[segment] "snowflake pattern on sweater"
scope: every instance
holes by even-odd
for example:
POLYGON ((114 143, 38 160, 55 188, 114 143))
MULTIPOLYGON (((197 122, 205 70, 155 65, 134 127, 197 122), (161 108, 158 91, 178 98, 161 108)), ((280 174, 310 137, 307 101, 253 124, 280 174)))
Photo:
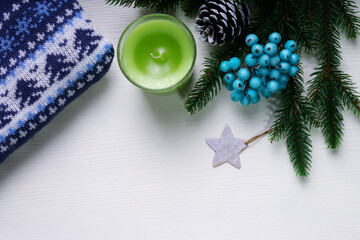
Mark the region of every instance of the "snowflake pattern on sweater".
POLYGON ((24 143, 44 126, 59 112, 68 104, 94 83, 98 81, 108 70, 115 54, 112 45, 100 33, 95 30, 79 4, 74 0, 15 0, 15 1, 0 1, 0 163, 10 154, 24 143))

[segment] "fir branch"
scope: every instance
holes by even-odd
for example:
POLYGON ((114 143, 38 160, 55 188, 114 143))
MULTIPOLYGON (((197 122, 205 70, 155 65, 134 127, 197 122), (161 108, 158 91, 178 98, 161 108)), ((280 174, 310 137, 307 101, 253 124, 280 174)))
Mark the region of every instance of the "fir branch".
POLYGON ((181 9, 184 11, 186 16, 193 16, 197 15, 202 4, 203 4, 207 1, 205 0, 183 0, 181 5, 181 9))
POLYGON ((351 80, 349 75, 341 73, 337 73, 337 75, 341 77, 339 78, 335 76, 334 75, 337 84, 337 88, 342 89, 342 101, 344 105, 358 117, 360 117, 360 96, 358 92, 357 92, 353 82, 351 80))
POLYGON ((206 69, 202 69, 203 73, 200 78, 195 84, 192 91, 189 94, 185 103, 185 108, 191 115, 203 108, 210 101, 215 97, 220 89, 222 84, 220 66, 221 61, 222 61, 229 57, 227 51, 222 51, 218 50, 210 53, 210 58, 206 58, 204 65, 206 69))
POLYGON ((182 0, 155 0, 157 1, 149 0, 106 0, 106 3, 112 5, 117 5, 126 7, 130 7, 132 6, 135 8, 150 8, 155 9, 162 12, 175 11, 180 4, 182 0))
POLYGON ((110 5, 118 5, 126 7, 130 7, 132 5, 136 3, 136 0, 106 0, 106 3, 110 5))
POLYGON ((232 57, 237 57, 243 60, 247 53, 248 52, 243 50, 246 45, 244 38, 247 34, 244 34, 238 41, 234 43, 216 50, 210 53, 210 58, 206 58, 204 64, 205 67, 202 71, 203 73, 194 85, 193 90, 189 93, 185 102, 185 108, 190 114, 194 114, 199 111, 209 103, 218 93, 221 89, 221 86, 224 82, 221 77, 220 64, 222 61, 230 59, 232 57))
MULTIPOLYGON (((316 47, 315 56, 319 65, 315 72, 311 76, 314 78, 310 80, 309 92, 309 96, 314 108, 318 111, 319 115, 320 123, 325 140, 329 148, 337 148, 341 144, 344 126, 342 113, 345 106, 352 111, 358 116, 360 116, 359 95, 350 79, 350 76, 344 73, 340 69, 340 64, 342 60, 340 49, 340 35, 339 28, 345 28, 340 23, 339 18, 344 17, 344 13, 337 14, 345 9, 339 3, 340 0, 317 0, 316 6, 320 6, 319 11, 314 20, 315 29, 316 47)), ((354 23, 354 30, 346 29, 348 37, 355 37, 360 27, 354 23)), ((351 12, 346 15, 351 16, 351 12)), ((346 18, 343 22, 347 22, 346 18)))
POLYGON ((286 142, 290 160, 293 164, 294 169, 296 174, 300 176, 308 176, 310 172, 311 166, 311 147, 310 132, 308 128, 302 119, 295 115, 291 115, 292 117, 290 121, 287 138, 286 137, 286 142))
POLYGON ((354 1, 350 0, 338 0, 337 2, 337 6, 339 11, 338 20, 337 24, 345 34, 348 39, 353 39, 357 37, 360 33, 360 19, 357 15, 358 11, 357 10, 356 2, 355 4, 354 1))
POLYGON ((297 77, 291 78, 286 89, 282 93, 279 97, 281 105, 275 113, 275 121, 269 137, 270 142, 279 141, 286 138, 287 149, 288 149, 290 160, 293 164, 294 169, 297 175, 301 176, 305 176, 309 175, 311 164, 311 148, 312 148, 310 136, 310 130, 307 124, 308 120, 308 117, 313 115, 311 108, 302 94, 304 91, 302 77, 298 75, 297 77))
POLYGON ((256 15, 254 18, 253 30, 265 43, 268 39, 268 36, 271 32, 276 31, 280 33, 285 38, 295 40, 298 44, 299 49, 303 48, 308 51, 313 48, 313 29, 309 23, 310 19, 302 11, 303 9, 307 9, 309 0, 299 1, 294 0, 274 1, 255 0, 256 6, 260 6, 256 15))
MULTIPOLYGON (((312 108, 303 95, 304 93, 303 80, 300 73, 298 76, 289 80, 288 87, 281 93, 280 98, 281 105, 279 109, 275 114, 275 122, 270 137, 271 142, 286 139, 287 148, 289 153, 290 160, 293 164, 296 174, 302 176, 308 176, 311 166, 311 151, 310 126, 317 126, 318 122, 315 117, 316 115, 312 108)), ((313 43, 313 30, 309 23, 311 19, 306 17, 309 15, 303 14, 299 9, 308 9, 309 4, 308 1, 284 0, 286 1, 263 1, 259 0, 262 6, 256 18, 256 25, 257 33, 262 38, 267 40, 268 34, 275 31, 280 33, 284 39, 292 39, 298 42, 299 52, 301 48, 308 50, 312 49, 313 43)))
POLYGON ((321 121, 321 131, 329 148, 333 148, 334 149, 340 146, 342 140, 344 124, 343 123, 343 117, 342 113, 343 109, 343 104, 342 106, 339 93, 336 88, 336 86, 331 78, 327 78, 327 92, 326 90, 327 97, 323 99, 322 105, 319 109, 319 117, 321 121))

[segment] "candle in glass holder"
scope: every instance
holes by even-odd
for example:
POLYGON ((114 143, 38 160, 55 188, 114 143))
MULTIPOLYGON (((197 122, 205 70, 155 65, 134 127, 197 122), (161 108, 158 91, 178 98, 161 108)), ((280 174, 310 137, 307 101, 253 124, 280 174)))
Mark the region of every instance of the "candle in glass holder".
POLYGON ((185 24, 176 18, 163 14, 151 14, 142 17, 136 20, 127 27, 120 38, 118 46, 118 61, 121 69, 126 78, 135 85, 145 90, 152 92, 170 92, 188 80, 192 74, 196 57, 196 45, 192 34, 185 24))

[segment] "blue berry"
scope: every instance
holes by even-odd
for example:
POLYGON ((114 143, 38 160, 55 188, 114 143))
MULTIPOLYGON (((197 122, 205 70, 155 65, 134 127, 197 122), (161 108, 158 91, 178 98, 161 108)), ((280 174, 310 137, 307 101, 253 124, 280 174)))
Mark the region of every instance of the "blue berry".
POLYGON ((234 70, 238 70, 240 68, 241 62, 239 58, 235 57, 231 58, 229 61, 230 69, 236 71, 234 70))
POLYGON ((262 45, 258 44, 256 44, 252 46, 251 51, 254 56, 258 57, 262 55, 264 50, 262 45))
POLYGON ((238 72, 238 78, 241 80, 245 81, 249 79, 250 78, 250 74, 249 70, 245 68, 241 68, 238 72))
POLYGON ((289 74, 289 76, 293 77, 298 73, 300 69, 296 66, 291 66, 290 70, 288 74, 289 74))
POLYGON ((251 47, 256 44, 258 43, 258 39, 257 35, 253 34, 249 34, 246 38, 245 41, 248 46, 251 47))
POLYGON ((292 40, 288 40, 285 44, 285 48, 291 51, 292 52, 294 52, 295 51, 297 47, 297 43, 296 42, 292 40))
POLYGON ((268 75, 270 71, 269 68, 265 67, 260 67, 259 70, 259 74, 262 76, 267 76, 268 75))
POLYGON ((264 98, 268 98, 272 96, 272 94, 267 88, 263 88, 261 92, 260 92, 264 98))
POLYGON ((275 44, 279 44, 281 41, 281 35, 279 33, 275 32, 273 33, 269 36, 270 43, 271 42, 275 44))
POLYGON ((284 73, 288 73, 290 69, 291 65, 287 62, 280 62, 280 64, 279 68, 278 68, 280 72, 284 73))
POLYGON ((280 53, 280 59, 284 61, 289 61, 290 59, 291 53, 292 55, 291 51, 287 49, 283 49, 280 53))
POLYGON ((269 81, 267 85, 267 90, 268 88, 269 92, 274 93, 279 91, 280 87, 279 83, 276 81, 272 80, 270 81, 269 81))
POLYGON ((257 59, 254 55, 250 53, 250 54, 247 55, 245 59, 245 63, 250 67, 252 67, 256 65, 257 63, 257 59))
POLYGON ((259 65, 263 67, 265 67, 269 66, 270 62, 270 57, 266 54, 264 54, 260 56, 258 60, 259 65))
POLYGON ((223 61, 222 63, 221 61, 220 68, 221 71, 226 73, 230 71, 230 65, 228 61, 223 61))
POLYGON ((231 100, 235 102, 241 101, 244 96, 244 93, 241 91, 232 91, 231 96, 231 100))
POLYGON ((224 80, 226 84, 233 84, 234 80, 235 82, 236 77, 234 73, 226 73, 224 77, 224 80))
POLYGON ((275 67, 281 62, 279 61, 281 61, 279 56, 278 55, 274 55, 274 56, 270 58, 270 66, 275 67))
POLYGON ((258 92, 250 88, 249 90, 248 88, 247 95, 249 99, 255 98, 259 95, 258 92))
POLYGON ((245 106, 249 105, 250 103, 250 99, 246 96, 244 96, 241 100, 241 104, 245 106))
POLYGON ((251 98, 251 103, 256 104, 260 101, 260 96, 258 93, 257 96, 253 98, 251 98))
POLYGON ((295 65, 297 65, 299 62, 300 58, 298 54, 294 53, 292 55, 291 53, 290 60, 290 64, 295 65))
POLYGON ((276 69, 272 69, 269 74, 270 81, 271 80, 278 80, 280 78, 281 74, 281 73, 280 71, 276 69))
POLYGON ((230 91, 233 91, 234 90, 233 85, 234 84, 226 84, 226 88, 230 91))
POLYGON ((236 80, 232 83, 234 84, 232 85, 234 90, 238 91, 242 91, 245 85, 243 81, 241 80, 236 80))
POLYGON ((287 74, 281 74, 281 75, 279 79, 280 86, 281 84, 285 84, 286 85, 287 84, 289 79, 289 75, 287 74))
POLYGON ((242 105, 246 106, 251 103, 255 104, 260 101, 260 93, 263 97, 268 98, 272 96, 272 94, 282 91, 286 88, 290 77, 294 77, 300 70, 298 66, 297 66, 301 57, 295 53, 298 44, 292 40, 287 41, 284 45, 284 49, 281 50, 277 45, 281 42, 281 34, 274 32, 269 37, 270 42, 269 42, 263 47, 262 45, 258 44, 259 40, 255 34, 248 35, 245 40, 247 45, 251 47, 251 52, 245 58, 245 63, 247 67, 241 68, 241 60, 235 56, 228 61, 221 62, 220 66, 220 70, 225 73, 224 80, 228 90, 232 91, 231 96, 232 101, 236 102, 240 101, 242 105))
POLYGON ((277 47, 276 44, 269 42, 271 43, 267 43, 264 48, 265 53, 269 55, 270 56, 271 56, 275 55, 277 51, 277 47))
POLYGON ((255 76, 256 77, 252 77, 249 82, 251 88, 254 89, 258 89, 262 84, 262 82, 260 78, 255 76))

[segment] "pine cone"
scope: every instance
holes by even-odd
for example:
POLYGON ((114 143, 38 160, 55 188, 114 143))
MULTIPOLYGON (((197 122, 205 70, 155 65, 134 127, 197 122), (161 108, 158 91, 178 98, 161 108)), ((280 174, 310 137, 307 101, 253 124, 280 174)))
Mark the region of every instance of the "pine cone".
POLYGON ((195 20, 196 25, 195 31, 201 34, 200 40, 204 41, 208 41, 212 45, 217 45, 221 46, 226 43, 232 43, 238 37, 239 37, 244 30, 250 23, 250 12, 248 6, 244 4, 238 2, 236 3, 232 0, 211 0, 201 6, 199 10, 200 12, 198 16, 195 20))

